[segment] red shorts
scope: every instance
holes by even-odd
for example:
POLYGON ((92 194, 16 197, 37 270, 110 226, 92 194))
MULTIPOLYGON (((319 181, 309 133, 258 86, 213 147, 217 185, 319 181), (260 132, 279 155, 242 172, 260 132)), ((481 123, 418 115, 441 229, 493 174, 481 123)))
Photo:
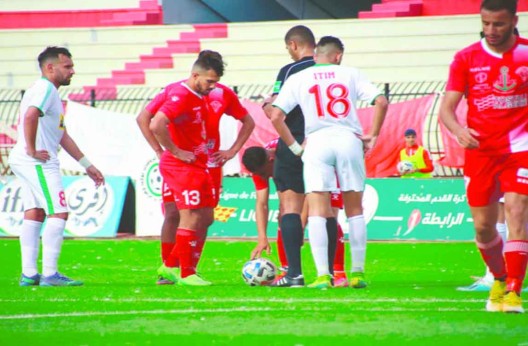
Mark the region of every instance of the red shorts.
POLYGON ((521 194, 528 195, 528 152, 522 152, 496 156, 486 156, 472 150, 466 150, 464 170, 467 197, 469 205, 473 207, 482 207, 497 202, 505 192, 513 192, 521 194))
POLYGON ((343 209, 343 202, 342 193, 340 192, 331 192, 331 206, 332 208, 336 208, 343 209))
POLYGON ((167 167, 160 163, 160 171, 164 180, 162 196, 164 202, 169 202, 174 201, 178 209, 197 209, 209 207, 215 208, 217 199, 215 189, 213 185, 212 179, 207 170, 203 168, 191 166, 177 167, 173 166, 167 167), (171 194, 168 193, 170 190, 171 194))
POLYGON ((222 184, 222 178, 223 176, 222 171, 222 167, 215 167, 211 168, 208 168, 210 176, 211 176, 214 188, 215 188, 216 196, 216 202, 215 206, 217 205, 219 201, 222 184))
MULTIPOLYGON (((215 191, 215 197, 216 201, 215 206, 218 205, 220 195, 222 178, 222 168, 209 168, 208 170, 212 180, 215 191)), ((174 195, 168 185, 163 180, 162 187, 162 199, 163 203, 167 203, 176 202, 174 195)))

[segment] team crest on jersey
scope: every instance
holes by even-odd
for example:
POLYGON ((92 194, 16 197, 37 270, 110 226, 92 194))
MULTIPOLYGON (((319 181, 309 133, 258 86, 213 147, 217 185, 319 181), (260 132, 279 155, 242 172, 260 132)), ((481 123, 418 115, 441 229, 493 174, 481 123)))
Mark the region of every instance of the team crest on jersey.
POLYGON ((210 107, 212 108, 215 113, 218 113, 222 106, 222 103, 219 101, 215 100, 211 102, 210 103, 210 107))
POLYGON ((521 87, 526 86, 528 83, 528 67, 526 66, 521 66, 517 68, 515 72, 518 77, 519 75, 519 77, 522 82, 521 87))
POLYGON ((506 93, 510 91, 516 87, 517 83, 515 79, 512 79, 509 73, 509 67, 505 66, 504 66, 500 68, 500 74, 496 82, 493 84, 494 88, 500 92, 506 93))

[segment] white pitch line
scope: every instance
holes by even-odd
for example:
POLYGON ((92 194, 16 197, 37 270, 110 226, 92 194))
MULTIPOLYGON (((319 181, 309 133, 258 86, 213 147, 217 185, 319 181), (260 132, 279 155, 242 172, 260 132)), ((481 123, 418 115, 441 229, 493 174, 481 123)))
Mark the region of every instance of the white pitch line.
MULTIPOLYGON (((101 311, 79 312, 53 313, 29 314, 0 315, 0 320, 16 320, 37 319, 73 317, 115 316, 137 315, 185 315, 192 314, 215 313, 213 314, 222 313, 245 312, 252 313, 259 312, 294 311, 308 311, 313 312, 334 311, 327 308, 308 307, 299 309, 291 307, 273 308, 251 308, 241 307, 239 308, 202 309, 190 308, 192 309, 146 310, 118 311, 101 311)), ((478 310, 459 308, 440 308, 436 309, 422 308, 412 308, 390 307, 388 308, 363 308, 349 310, 356 312, 362 311, 363 312, 453 312, 484 311, 484 308, 478 310)))
POLYGON ((64 298, 53 298, 49 299, 0 299, 0 303, 4 303, 51 302, 87 302, 85 301, 112 303, 131 303, 135 302, 170 303, 289 303, 334 303, 338 304, 351 303, 393 303, 412 304, 416 303, 423 304, 427 304, 448 303, 452 304, 459 303, 482 303, 486 301, 485 299, 454 299, 432 298, 411 298, 407 299, 387 298, 272 298, 268 299, 262 298, 116 298, 98 298, 86 299, 64 298))
POLYGON ((403 219, 403 217, 399 217, 395 216, 391 217, 392 216, 375 216, 373 219, 377 221, 402 221, 403 219))

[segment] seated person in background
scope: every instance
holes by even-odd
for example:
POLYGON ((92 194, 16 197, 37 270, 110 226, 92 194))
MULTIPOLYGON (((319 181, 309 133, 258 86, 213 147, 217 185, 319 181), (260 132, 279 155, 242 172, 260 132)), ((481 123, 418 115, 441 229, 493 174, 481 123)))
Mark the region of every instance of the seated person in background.
POLYGON ((407 129, 404 134, 405 138, 405 148, 400 151, 399 161, 397 167, 398 171, 402 178, 431 178, 434 167, 428 151, 424 147, 420 146, 416 143, 416 131, 413 129, 407 129))

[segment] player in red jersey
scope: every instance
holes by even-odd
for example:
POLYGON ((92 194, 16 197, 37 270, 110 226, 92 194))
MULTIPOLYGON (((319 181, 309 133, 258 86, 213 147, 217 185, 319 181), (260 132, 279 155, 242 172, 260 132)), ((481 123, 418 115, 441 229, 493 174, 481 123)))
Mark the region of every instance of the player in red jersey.
MULTIPOLYGON (((216 193, 215 207, 218 202, 219 192, 221 187, 222 169, 224 163, 234 157, 249 137, 254 127, 254 121, 247 111, 241 104, 236 94, 229 88, 217 82, 215 87, 207 94, 202 94, 208 113, 206 124, 207 138, 206 142, 208 157, 207 165, 216 193), (219 150, 220 144, 220 134, 219 130, 220 120, 223 114, 227 114, 240 121, 242 125, 235 141, 228 150, 219 150)), ((169 268, 179 268, 177 253, 173 252, 176 244, 176 230, 179 224, 180 216, 173 193, 166 183, 163 183, 162 195, 164 214, 164 220, 161 232, 161 255, 163 264, 158 270, 158 284, 174 284, 177 280, 177 271, 169 268)), ((148 127, 152 118, 164 103, 170 94, 169 90, 179 86, 184 80, 169 85, 149 103, 145 109, 138 115, 137 120, 139 126, 146 139, 156 153, 160 157, 163 151, 161 146, 148 127)), ((207 233, 203 233, 196 246, 193 258, 196 266, 200 258, 207 233)))
MULTIPOLYGON (((269 197, 269 178, 273 177, 273 170, 278 139, 268 142, 265 147, 251 147, 246 149, 242 158, 244 166, 251 172, 257 195, 256 198, 256 218, 258 238, 258 243, 251 253, 251 259, 260 257, 263 251, 266 251, 269 255, 271 250, 267 235, 267 229, 269 197)), ((334 287, 344 287, 348 286, 348 281, 344 269, 344 237, 342 229, 337 223, 338 230, 336 251, 333 268, 334 282, 334 287)), ((279 226, 277 233, 277 246, 279 259, 281 266, 282 275, 278 276, 275 281, 286 275, 288 264, 287 258, 282 240, 282 233, 279 226)), ((336 216, 339 210, 343 208, 343 203, 341 194, 337 192, 331 195, 332 203, 332 207, 336 216)), ((306 224, 307 214, 303 212, 301 217, 303 229, 306 224)), ((293 285, 287 287, 302 287, 302 285, 293 285)), ((279 213, 281 216, 283 212, 281 207, 279 213)))
POLYGON ((181 273, 177 273, 175 269, 167 270, 167 274, 181 285, 206 286, 212 284, 196 274, 196 264, 194 259, 201 239, 205 239, 205 235, 209 226, 213 221, 213 211, 216 199, 212 180, 207 168, 208 155, 207 144, 206 120, 208 116, 208 110, 203 96, 213 90, 224 71, 224 63, 220 54, 210 51, 202 51, 193 65, 190 77, 185 81, 165 89, 162 93, 166 93, 165 99, 153 117, 149 126, 157 141, 165 149, 161 155, 159 164, 161 175, 175 197, 176 205, 180 212, 179 226, 176 233, 176 245, 171 253, 179 262, 181 273))
POLYGON ((524 312, 520 295, 528 258, 528 41, 513 34, 518 21, 515 0, 484 0, 481 5, 481 17, 484 39, 467 47, 456 54, 450 68, 449 78, 439 117, 465 150, 465 162, 464 171, 468 201, 474 221, 477 245, 484 260, 495 278, 486 307, 488 311, 524 312), (497 219, 499 199, 504 192, 505 213, 509 231, 508 239, 504 245, 495 227, 497 219), (461 126, 457 120, 455 110, 464 95, 468 102, 467 127, 461 126))

